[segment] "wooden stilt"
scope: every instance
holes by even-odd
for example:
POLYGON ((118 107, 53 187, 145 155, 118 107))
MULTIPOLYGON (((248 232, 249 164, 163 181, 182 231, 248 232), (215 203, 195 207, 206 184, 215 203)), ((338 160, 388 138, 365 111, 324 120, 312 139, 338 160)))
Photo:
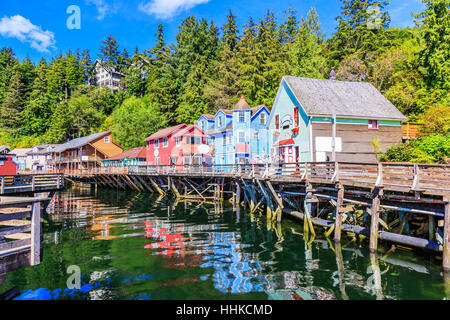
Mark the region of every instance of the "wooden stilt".
POLYGON ((450 196, 446 196, 448 197, 443 201, 446 201, 445 208, 444 226, 443 247, 443 268, 444 272, 450 272, 450 196))
POLYGON ((378 236, 379 222, 380 196, 379 189, 376 189, 372 200, 372 207, 371 209, 372 213, 371 218, 370 237, 369 248, 371 252, 376 252, 377 248, 378 236))
POLYGON ((31 229, 31 250, 30 263, 32 266, 40 264, 40 248, 41 226, 41 202, 34 202, 32 205, 31 229))
POLYGON ((158 192, 162 197, 163 195, 164 197, 165 193, 158 185, 153 179, 154 178, 149 178, 150 181, 152 185, 158 192))
MULTIPOLYGON (((342 250, 340 242, 336 242, 338 243, 335 243, 335 248, 336 260, 338 275, 339 283, 339 287, 341 294, 343 300, 348 300, 348 296, 345 289, 344 266, 343 259, 342 250)), ((329 245, 332 246, 332 244, 329 245)))
POLYGON ((336 206, 336 211, 334 231, 334 238, 335 242, 339 242, 341 239, 342 218, 341 209, 343 204, 344 196, 344 190, 343 186, 339 186, 337 197, 336 206))

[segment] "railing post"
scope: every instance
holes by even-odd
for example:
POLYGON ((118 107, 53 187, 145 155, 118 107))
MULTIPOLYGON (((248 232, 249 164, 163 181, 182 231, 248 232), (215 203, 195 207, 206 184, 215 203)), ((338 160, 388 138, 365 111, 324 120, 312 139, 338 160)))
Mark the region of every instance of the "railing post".
POLYGON ((334 167, 334 173, 332 178, 332 182, 334 183, 339 181, 339 167, 338 162, 335 162, 334 167))
POLYGON ((413 182, 411 188, 411 190, 415 190, 417 187, 419 180, 419 168, 418 164, 414 164, 413 172, 414 174, 413 182))
POLYGON ((0 177, 1 181, 0 192, 1 194, 5 194, 4 193, 5 184, 4 177, 0 177))
POLYGON ((371 220, 370 233, 369 246, 370 252, 376 252, 377 250, 378 238, 379 215, 380 203, 380 191, 377 187, 376 189, 373 196, 372 203, 371 212, 372 210, 371 220))
POLYGON ((37 201, 32 203, 31 229, 31 252, 30 263, 32 266, 40 263, 40 247, 41 225, 41 201, 37 201))
POLYGON ((378 163, 378 172, 377 179, 375 185, 375 187, 382 187, 383 185, 383 168, 382 163, 378 163))
POLYGON ((35 189, 35 175, 33 175, 32 178, 32 190, 34 193, 35 189))
POLYGON ((445 203, 444 216, 444 226, 443 247, 443 269, 446 274, 450 275, 450 196, 446 196, 448 197, 444 198, 445 203))

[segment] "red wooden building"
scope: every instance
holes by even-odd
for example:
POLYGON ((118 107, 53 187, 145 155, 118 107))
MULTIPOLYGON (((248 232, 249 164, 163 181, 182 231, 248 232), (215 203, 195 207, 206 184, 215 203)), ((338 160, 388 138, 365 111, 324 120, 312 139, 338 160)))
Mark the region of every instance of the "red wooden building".
POLYGON ((10 155, 6 154, 4 155, 0 155, 0 176, 7 175, 16 175, 17 173, 17 164, 12 160, 12 156, 10 155))
POLYGON ((202 145, 207 145, 208 137, 200 128, 195 125, 180 124, 175 126, 163 129, 157 132, 145 139, 146 143, 146 161, 148 165, 171 165, 206 164, 210 164, 210 156, 201 148, 208 150, 208 148, 200 147, 202 145))

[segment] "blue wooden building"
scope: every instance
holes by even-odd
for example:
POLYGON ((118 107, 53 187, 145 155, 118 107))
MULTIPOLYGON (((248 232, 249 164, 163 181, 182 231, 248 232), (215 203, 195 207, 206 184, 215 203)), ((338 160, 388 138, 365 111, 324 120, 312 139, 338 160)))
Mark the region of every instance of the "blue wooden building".
MULTIPOLYGON (((206 132, 210 137, 210 144, 212 147, 214 164, 259 163, 267 162, 269 158, 269 132, 267 124, 270 113, 266 106, 262 105, 250 108, 243 95, 241 98, 232 110, 228 110, 220 109, 214 117, 214 122, 211 128, 206 132)), ((203 121, 205 126, 208 124, 206 116, 202 115, 198 121, 199 127, 203 121)))
POLYGON ((311 161, 371 162, 377 161, 377 152, 383 152, 391 145, 402 141, 401 123, 406 120, 405 116, 372 85, 367 82, 354 82, 304 78, 289 76, 283 76, 269 119, 271 158, 271 162, 280 162, 289 163, 311 161))

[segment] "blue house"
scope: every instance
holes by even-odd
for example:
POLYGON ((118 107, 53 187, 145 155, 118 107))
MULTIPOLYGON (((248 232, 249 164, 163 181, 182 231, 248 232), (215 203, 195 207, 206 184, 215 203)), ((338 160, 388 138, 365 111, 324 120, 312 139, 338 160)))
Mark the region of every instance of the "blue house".
POLYGON ((212 128, 214 126, 215 122, 215 115, 203 114, 199 119, 197 122, 197 125, 202 131, 206 132, 212 128))
POLYGON ((391 145, 402 141, 401 122, 407 120, 405 116, 372 85, 367 82, 354 82, 329 80, 304 78, 289 76, 283 76, 271 113, 268 124, 270 131, 271 162, 275 163, 280 162, 286 163, 305 162, 339 161, 344 162, 377 162, 377 152, 383 152, 391 145), (379 145, 380 150, 375 150, 374 145, 379 145))
MULTIPOLYGON (((266 106, 262 105, 250 108, 243 95, 232 111, 222 109, 217 112, 214 118, 214 125, 206 132, 210 137, 210 144, 213 149, 214 164, 218 165, 225 164, 250 163, 264 163, 268 161, 269 155, 269 132, 267 124, 270 113, 266 106)), ((204 115, 198 121, 205 121, 204 115)))

